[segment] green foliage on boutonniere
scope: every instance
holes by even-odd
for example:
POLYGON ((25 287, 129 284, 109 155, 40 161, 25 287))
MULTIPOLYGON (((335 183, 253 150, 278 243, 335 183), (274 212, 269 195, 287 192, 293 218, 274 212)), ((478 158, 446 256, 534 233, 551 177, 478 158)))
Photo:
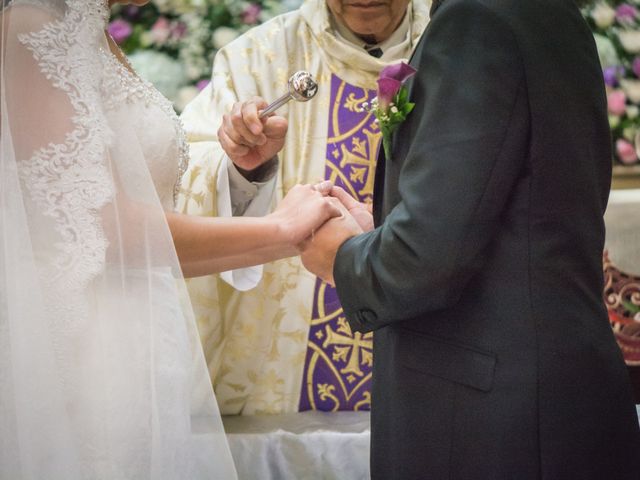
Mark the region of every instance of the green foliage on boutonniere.
POLYGON ((393 97, 393 101, 389 103, 387 110, 381 109, 376 101, 372 102, 374 106, 373 112, 376 118, 383 137, 383 146, 386 158, 391 159, 391 146, 392 134, 399 125, 404 122, 409 114, 414 109, 415 104, 408 101, 408 91, 406 87, 401 87, 397 94, 393 97))

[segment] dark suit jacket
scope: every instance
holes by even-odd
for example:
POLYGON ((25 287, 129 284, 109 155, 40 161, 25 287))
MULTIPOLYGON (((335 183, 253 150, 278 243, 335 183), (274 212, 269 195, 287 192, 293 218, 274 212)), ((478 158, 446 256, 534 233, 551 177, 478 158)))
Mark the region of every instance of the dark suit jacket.
POLYGON ((372 476, 376 479, 640 479, 640 445, 638 425, 626 370, 611 333, 602 299, 603 216, 610 186, 611 148, 602 75, 592 35, 572 0, 446 0, 432 18, 412 62, 419 71, 409 89, 416 108, 396 134, 392 158, 382 162, 375 194, 376 230, 347 241, 338 252, 334 272, 340 299, 353 330, 364 332, 375 330, 372 414, 372 476))

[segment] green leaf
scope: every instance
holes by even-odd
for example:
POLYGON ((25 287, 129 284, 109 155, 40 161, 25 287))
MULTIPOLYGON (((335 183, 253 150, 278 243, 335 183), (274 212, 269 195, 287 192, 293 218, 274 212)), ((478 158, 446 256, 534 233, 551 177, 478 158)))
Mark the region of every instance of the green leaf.
POLYGON ((640 306, 626 300, 622 300, 622 303, 626 310, 630 311, 632 313, 637 314, 635 313, 640 313, 640 306))
POLYGON ((406 88, 406 87, 402 86, 399 92, 400 101, 404 103, 405 102, 407 101, 408 97, 408 92, 406 88))
POLYGON ((404 112, 406 116, 407 115, 412 112, 415 106, 415 103, 407 103, 404 108, 404 112))

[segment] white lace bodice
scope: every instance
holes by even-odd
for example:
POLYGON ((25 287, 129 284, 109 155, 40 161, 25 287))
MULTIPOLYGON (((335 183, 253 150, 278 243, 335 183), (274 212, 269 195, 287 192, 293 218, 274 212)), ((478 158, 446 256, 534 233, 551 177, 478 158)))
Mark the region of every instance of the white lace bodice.
POLYGON ((189 152, 185 134, 181 123, 170 102, 158 92, 154 86, 133 73, 130 65, 125 66, 109 51, 102 49, 101 53, 105 70, 102 92, 107 116, 111 117, 110 123, 123 127, 123 123, 135 133, 148 167, 159 198, 165 210, 173 210, 182 175, 187 168, 189 152))

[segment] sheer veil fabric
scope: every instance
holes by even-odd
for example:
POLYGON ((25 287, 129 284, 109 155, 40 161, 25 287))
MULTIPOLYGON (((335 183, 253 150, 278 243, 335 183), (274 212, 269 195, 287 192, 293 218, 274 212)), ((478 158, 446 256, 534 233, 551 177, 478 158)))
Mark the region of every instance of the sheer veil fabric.
POLYGON ((1 18, 2 41, 0 72, 0 480, 56 479, 232 479, 236 476, 164 211, 173 207, 174 187, 184 155, 179 126, 169 105, 156 91, 127 71, 110 52, 104 32, 109 13, 106 0, 4 0, 1 18))

